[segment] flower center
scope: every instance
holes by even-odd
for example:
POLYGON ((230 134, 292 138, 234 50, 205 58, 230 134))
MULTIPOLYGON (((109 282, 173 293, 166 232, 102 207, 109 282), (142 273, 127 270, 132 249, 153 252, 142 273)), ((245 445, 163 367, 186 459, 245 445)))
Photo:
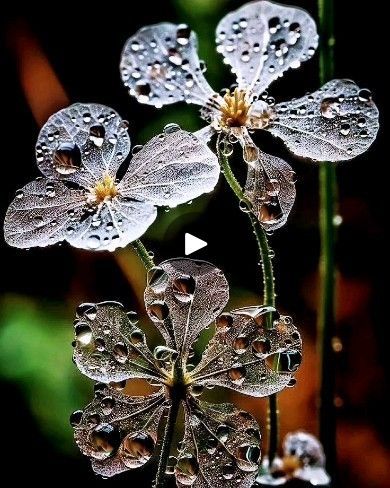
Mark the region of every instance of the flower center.
POLYGON ((92 190, 92 195, 94 203, 99 204, 105 201, 110 200, 117 196, 118 192, 117 188, 115 184, 115 180, 109 175, 105 175, 102 180, 98 183, 96 185, 92 190))
POLYGON ((220 108, 221 115, 220 120, 221 125, 225 127, 237 127, 246 126, 248 119, 248 114, 251 107, 251 103, 248 100, 246 91, 236 88, 232 93, 230 90, 223 96, 224 102, 220 108))

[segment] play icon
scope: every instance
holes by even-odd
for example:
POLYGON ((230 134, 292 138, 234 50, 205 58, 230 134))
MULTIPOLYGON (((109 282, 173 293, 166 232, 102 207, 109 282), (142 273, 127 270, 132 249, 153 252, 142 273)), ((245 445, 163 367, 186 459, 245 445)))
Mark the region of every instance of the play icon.
POLYGON ((185 233, 185 255, 188 255, 193 253, 207 246, 207 242, 203 241, 205 240, 200 239, 189 233, 185 233))

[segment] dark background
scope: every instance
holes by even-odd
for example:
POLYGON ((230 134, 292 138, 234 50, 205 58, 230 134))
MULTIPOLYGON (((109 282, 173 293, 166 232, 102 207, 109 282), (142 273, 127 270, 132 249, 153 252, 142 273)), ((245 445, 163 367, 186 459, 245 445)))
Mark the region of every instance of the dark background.
MULTIPOLYGON (((94 481, 88 461, 75 449, 67 419, 70 412, 88 402, 93 385, 82 378, 71 361, 72 318, 78 302, 115 299, 142 312, 138 297, 143 289, 143 271, 130 251, 114 255, 78 251, 66 245, 24 251, 8 247, 1 238, 0 325, 0 378, 2 395, 2 463, 20 463, 20 469, 13 472, 13 480, 94 481)), ((173 0, 159 3, 146 0, 138 4, 128 3, 125 8, 113 3, 80 6, 69 3, 44 7, 34 2, 34 10, 8 9, 2 13, 1 63, 2 81, 2 147, 0 207, 1 220, 16 190, 39 174, 34 161, 34 147, 39 128, 30 108, 32 98, 40 100, 34 114, 44 114, 57 103, 51 87, 28 78, 25 58, 33 65, 39 44, 71 101, 96 102, 114 107, 130 124, 129 130, 133 144, 142 144, 168 122, 179 122, 184 129, 202 128, 196 107, 176 105, 160 110, 141 105, 127 95, 119 76, 118 64, 123 42, 141 26, 162 21, 187 22, 199 33, 200 53, 209 67, 206 77, 217 91, 234 81, 214 49, 214 29, 222 15, 239 6, 241 2, 224 0, 173 0)), ((337 370, 338 439, 340 487, 386 487, 389 479, 385 392, 388 373, 387 322, 385 314, 384 226, 387 183, 381 169, 386 162, 382 120, 380 135, 368 153, 338 167, 341 224, 337 244, 338 283, 337 334, 343 349, 335 355, 337 370)), ((295 161, 279 143, 259 136, 258 141, 266 151, 284 157, 298 173, 297 200, 287 225, 270 238, 276 254, 275 262, 279 308, 294 317, 294 322, 301 328, 305 342, 304 364, 297 376, 297 386, 281 394, 282 434, 300 428, 316 433, 316 378, 315 330, 317 299, 318 225, 318 165, 295 161)), ((258 303, 261 284, 255 246, 247 222, 222 178, 214 194, 166 213, 162 211, 143 239, 158 261, 184 254, 184 232, 190 232, 208 241, 208 247, 196 254, 223 268, 232 286, 232 304, 258 303)), ((383 115, 385 95, 383 76, 385 46, 379 36, 378 12, 373 9, 353 7, 351 2, 336 1, 335 16, 336 40, 335 77, 350 77, 362 87, 370 88, 383 115)), ((318 88, 318 54, 300 69, 289 72, 272 86, 270 92, 279 102, 318 88)), ((264 401, 239 398, 240 404, 257 416, 265 431, 264 401)), ((131 481, 152 476, 152 464, 145 469, 125 475, 131 481)), ((316 1, 287 2, 304 7, 315 17, 316 1)), ((244 173, 239 161, 233 163, 238 174, 244 173)))

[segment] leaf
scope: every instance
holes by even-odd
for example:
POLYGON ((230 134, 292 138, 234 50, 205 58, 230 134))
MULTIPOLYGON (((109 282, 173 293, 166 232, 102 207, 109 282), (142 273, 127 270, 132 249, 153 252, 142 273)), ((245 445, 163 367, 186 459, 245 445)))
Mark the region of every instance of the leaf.
POLYGON ((221 20, 217 27, 216 34, 217 50, 223 55, 225 63, 230 65, 237 77, 237 81, 240 89, 249 89, 260 95, 274 80, 283 75, 286 70, 299 67, 302 61, 309 59, 314 53, 318 43, 318 37, 314 21, 306 11, 298 8, 285 6, 263 0, 255 2, 251 2, 228 14, 221 20))
POLYGON ((351 159, 366 151, 376 138, 379 126, 378 118, 379 114, 377 109, 368 90, 359 88, 353 81, 340 79, 328 82, 321 88, 313 93, 292 101, 278 104, 274 107, 275 113, 275 118, 267 128, 272 134, 282 139, 290 150, 296 155, 322 161, 339 161, 351 159))
POLYGON ((290 317, 278 316, 277 312, 271 307, 245 307, 219 316, 216 322, 216 332, 200 362, 191 374, 195 383, 206 386, 220 386, 232 389, 238 392, 257 397, 268 396, 285 388, 298 368, 302 358, 302 345, 300 336, 297 329, 291 322, 290 317), (265 329, 265 321, 271 312, 273 316, 273 328, 265 329))

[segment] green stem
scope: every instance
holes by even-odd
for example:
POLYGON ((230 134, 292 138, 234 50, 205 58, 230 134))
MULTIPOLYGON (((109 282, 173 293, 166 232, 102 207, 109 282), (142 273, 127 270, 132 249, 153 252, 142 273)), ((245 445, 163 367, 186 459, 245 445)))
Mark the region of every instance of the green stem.
POLYGON ((141 260, 144 266, 147 271, 151 269, 151 268, 155 266, 153 259, 141 241, 142 240, 137 240, 132 242, 132 245, 137 254, 141 260))
MULTIPOLYGON (((332 346, 332 339, 335 329, 335 304, 336 300, 335 287, 335 239, 336 235, 334 221, 337 205, 337 183, 335 167, 329 163, 322 163, 319 172, 319 186, 320 198, 319 221, 321 246, 320 259, 320 298, 318 318, 317 347, 321 362, 320 371, 319 436, 324 448, 327 461, 327 469, 333 480, 335 476, 336 458, 336 414, 334 404, 335 374, 334 357, 332 346)), ((320 80, 322 84, 332 78, 334 74, 334 7, 333 0, 318 0, 320 32, 323 43, 320 52, 320 80)))
MULTIPOLYGON (((247 214, 250 220, 255 235, 259 250, 263 277, 263 305, 275 307, 275 290, 273 268, 270 250, 266 233, 255 216, 250 211, 247 214)), ((217 142, 217 152, 220 165, 225 178, 227 182, 239 201, 239 203, 249 209, 251 207, 250 203, 246 198, 243 190, 232 171, 228 159, 221 150, 221 144, 223 139, 223 135, 219 134, 217 142)), ((279 434, 277 396, 274 394, 269 396, 268 411, 268 431, 269 443, 268 456, 271 465, 277 451, 279 434)), ((272 317, 271 320, 267 320, 266 327, 272 327, 272 317)))
POLYGON ((173 397, 166 421, 164 433, 157 471, 154 484, 154 488, 162 488, 165 486, 166 476, 166 470, 171 448, 175 426, 176 421, 180 404, 180 399, 173 397))

